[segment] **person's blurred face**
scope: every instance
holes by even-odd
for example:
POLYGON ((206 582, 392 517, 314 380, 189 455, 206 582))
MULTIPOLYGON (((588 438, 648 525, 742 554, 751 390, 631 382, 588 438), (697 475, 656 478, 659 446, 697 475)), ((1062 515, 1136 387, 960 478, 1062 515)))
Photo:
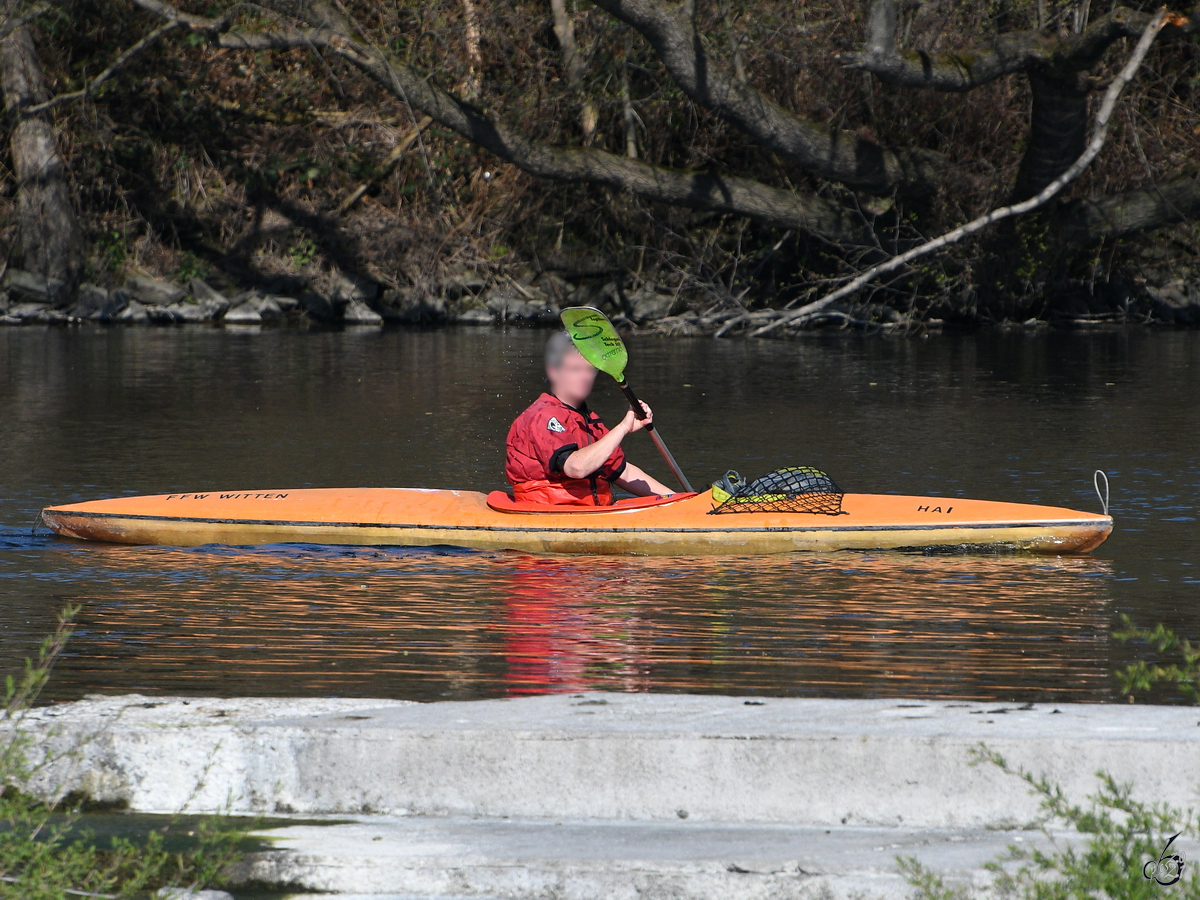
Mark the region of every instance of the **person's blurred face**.
POLYGON ((586 400, 593 388, 597 371, 576 349, 571 348, 565 354, 558 367, 547 367, 547 376, 550 383, 552 393, 567 404, 577 406, 586 400))

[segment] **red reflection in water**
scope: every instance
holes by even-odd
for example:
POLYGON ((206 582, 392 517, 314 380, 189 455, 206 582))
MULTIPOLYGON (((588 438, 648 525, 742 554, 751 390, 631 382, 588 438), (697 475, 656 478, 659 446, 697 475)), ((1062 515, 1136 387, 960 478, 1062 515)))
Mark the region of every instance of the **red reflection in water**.
POLYGON ((618 619, 605 615, 604 597, 587 596, 603 563, 597 560, 588 572, 553 558, 521 557, 513 561, 504 599, 507 616, 503 626, 506 669, 504 676, 508 693, 516 695, 564 691, 568 692, 588 690, 601 678, 607 688, 640 691, 651 690, 649 653, 638 645, 638 637, 654 628, 632 612, 618 619))

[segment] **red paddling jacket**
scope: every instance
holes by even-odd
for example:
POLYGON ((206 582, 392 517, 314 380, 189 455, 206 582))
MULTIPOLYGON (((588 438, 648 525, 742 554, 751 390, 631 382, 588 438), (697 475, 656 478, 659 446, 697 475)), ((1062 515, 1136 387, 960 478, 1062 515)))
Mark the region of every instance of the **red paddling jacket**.
POLYGON ((597 415, 588 409, 569 406, 551 393, 544 393, 513 422, 507 437, 506 478, 512 486, 514 499, 529 502, 593 506, 611 505, 614 501, 609 483, 619 478, 626 465, 624 452, 619 446, 600 468, 587 477, 575 479, 564 474, 563 467, 571 453, 602 438, 609 431, 597 415))

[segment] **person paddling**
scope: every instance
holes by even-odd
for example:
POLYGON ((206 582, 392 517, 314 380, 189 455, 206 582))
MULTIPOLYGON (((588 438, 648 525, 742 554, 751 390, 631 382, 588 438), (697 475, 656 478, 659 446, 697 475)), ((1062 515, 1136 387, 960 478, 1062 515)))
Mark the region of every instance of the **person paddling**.
POLYGON ((516 500, 537 503, 591 506, 605 506, 613 504, 612 483, 638 496, 671 495, 672 490, 627 460, 620 444, 627 435, 637 432, 653 421, 652 410, 642 402, 645 419, 638 419, 631 409, 611 432, 586 403, 594 385, 597 369, 578 352, 568 332, 555 332, 547 342, 544 361, 550 390, 544 393, 513 422, 507 437, 506 475, 516 500))

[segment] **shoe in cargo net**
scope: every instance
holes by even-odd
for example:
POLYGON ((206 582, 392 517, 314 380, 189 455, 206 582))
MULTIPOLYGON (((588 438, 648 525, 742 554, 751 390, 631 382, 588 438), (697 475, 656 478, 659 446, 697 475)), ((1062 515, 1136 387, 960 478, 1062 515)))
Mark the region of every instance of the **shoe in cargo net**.
POLYGON ((841 506, 844 493, 825 472, 810 467, 788 467, 771 472, 747 484, 737 472, 731 470, 714 484, 712 491, 715 505, 709 514, 746 513, 804 513, 838 515, 842 513, 841 506))

